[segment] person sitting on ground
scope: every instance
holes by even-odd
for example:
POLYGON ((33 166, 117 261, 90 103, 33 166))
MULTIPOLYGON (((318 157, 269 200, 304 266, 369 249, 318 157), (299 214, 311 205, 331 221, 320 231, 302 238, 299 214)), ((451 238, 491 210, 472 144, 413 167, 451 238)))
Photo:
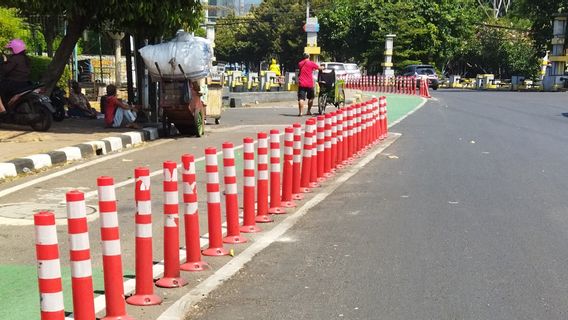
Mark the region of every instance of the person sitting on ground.
POLYGON ((92 119, 96 119, 98 114, 96 110, 91 107, 90 103, 86 97, 81 91, 79 83, 75 81, 72 81, 71 86, 71 91, 68 102, 69 102, 68 113, 69 116, 89 118, 92 119))
POLYGON ((117 90, 116 86, 111 84, 106 87, 107 94, 105 100, 105 118, 104 118, 106 126, 116 128, 124 127, 129 128, 140 129, 141 127, 137 124, 133 122, 136 120, 136 112, 137 108, 126 103, 121 100, 117 98, 117 90))

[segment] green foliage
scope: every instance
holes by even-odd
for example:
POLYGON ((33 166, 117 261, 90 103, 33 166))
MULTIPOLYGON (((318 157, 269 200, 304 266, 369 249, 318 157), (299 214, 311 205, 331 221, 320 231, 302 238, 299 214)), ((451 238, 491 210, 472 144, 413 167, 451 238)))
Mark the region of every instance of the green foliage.
MULTIPOLYGON (((30 80, 35 82, 39 82, 47 71, 48 67, 52 60, 51 58, 39 56, 30 56, 31 64, 31 71, 30 80)), ((71 79, 72 75, 70 68, 67 65, 63 73, 56 85, 62 88, 67 88, 71 79)))
POLYGON ((83 32, 88 28, 125 31, 135 34, 141 38, 150 37, 157 38, 174 34, 176 30, 182 27, 188 30, 196 30, 203 15, 200 0, 132 0, 128 1, 116 0, 83 1, 67 0, 2 0, 5 5, 15 8, 21 8, 31 15, 39 13, 52 16, 56 16, 64 13, 67 19, 67 32, 56 52, 52 61, 43 79, 48 88, 52 88, 63 73, 67 61, 83 32))
POLYGON ((12 39, 16 38, 20 38, 29 43, 29 41, 31 34, 24 22, 22 18, 19 17, 16 9, 11 9, 0 7, 0 45, 2 47, 12 39))

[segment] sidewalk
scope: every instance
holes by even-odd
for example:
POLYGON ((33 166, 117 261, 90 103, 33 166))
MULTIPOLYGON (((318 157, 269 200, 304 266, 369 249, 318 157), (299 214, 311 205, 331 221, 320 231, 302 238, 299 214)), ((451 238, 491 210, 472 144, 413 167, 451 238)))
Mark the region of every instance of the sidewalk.
POLYGON ((49 132, 36 132, 24 127, 1 124, 0 129, 0 181, 6 178, 62 163, 78 160, 92 156, 131 147, 149 140, 154 140, 158 138, 158 130, 154 128, 147 128, 137 131, 130 129, 113 129, 105 128, 103 120, 79 119, 66 119, 61 122, 54 122, 49 132))

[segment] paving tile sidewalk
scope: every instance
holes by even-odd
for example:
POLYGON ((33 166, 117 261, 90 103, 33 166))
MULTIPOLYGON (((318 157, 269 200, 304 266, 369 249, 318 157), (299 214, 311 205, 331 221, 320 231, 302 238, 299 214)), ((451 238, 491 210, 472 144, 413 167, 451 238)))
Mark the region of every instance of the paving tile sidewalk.
POLYGON ((4 124, 0 125, 0 182, 6 178, 63 163, 82 159, 97 155, 132 147, 145 141, 158 139, 158 130, 154 128, 146 128, 142 130, 122 129, 106 129, 102 120, 78 119, 66 119, 61 122, 55 122, 49 132, 38 132, 32 131, 25 127, 13 126, 4 124))

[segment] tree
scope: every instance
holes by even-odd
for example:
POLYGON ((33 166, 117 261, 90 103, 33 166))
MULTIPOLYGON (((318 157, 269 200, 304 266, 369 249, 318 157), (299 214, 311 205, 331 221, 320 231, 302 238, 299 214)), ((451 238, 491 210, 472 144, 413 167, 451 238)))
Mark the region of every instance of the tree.
POLYGON ((55 16, 63 13, 67 20, 67 26, 66 33, 56 51, 43 80, 49 90, 53 88, 61 75, 76 43, 88 27, 101 28, 131 32, 141 36, 152 37, 160 37, 166 32, 172 32, 181 27, 196 29, 202 15, 200 2, 196 0, 132 0, 128 1, 116 0, 82 1, 66 0, 5 0, 10 7, 23 8, 30 13, 42 13, 55 16))

